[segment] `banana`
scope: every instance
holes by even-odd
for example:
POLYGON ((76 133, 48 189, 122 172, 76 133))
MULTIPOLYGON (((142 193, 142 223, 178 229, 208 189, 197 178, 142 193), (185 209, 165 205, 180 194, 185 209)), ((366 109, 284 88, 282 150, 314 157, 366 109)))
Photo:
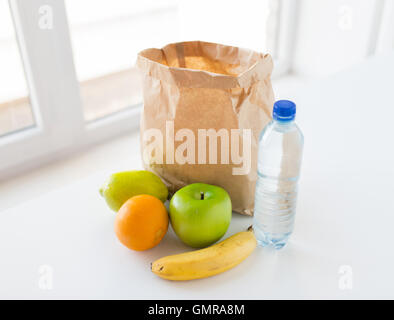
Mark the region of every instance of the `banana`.
POLYGON ((151 268, 152 272, 164 279, 177 281, 197 279, 209 277, 223 272, 232 268, 237 265, 249 256, 256 247, 257 243, 251 227, 246 231, 240 232, 210 247, 203 249, 164 257, 157 260, 151 264, 151 268))

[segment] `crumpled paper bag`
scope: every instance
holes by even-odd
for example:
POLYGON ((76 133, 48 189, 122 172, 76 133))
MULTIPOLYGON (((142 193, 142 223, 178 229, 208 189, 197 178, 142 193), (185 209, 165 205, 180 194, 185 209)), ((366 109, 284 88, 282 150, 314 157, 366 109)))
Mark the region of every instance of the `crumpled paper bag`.
POLYGON ((236 47, 199 41, 172 43, 160 49, 145 49, 138 54, 137 65, 142 73, 144 106, 141 121, 141 150, 145 168, 159 175, 167 185, 171 194, 187 184, 199 182, 217 185, 224 188, 230 194, 234 211, 248 215, 253 215, 255 185, 257 177, 257 160, 258 138, 261 131, 271 119, 274 97, 270 78, 273 67, 272 56, 236 47))

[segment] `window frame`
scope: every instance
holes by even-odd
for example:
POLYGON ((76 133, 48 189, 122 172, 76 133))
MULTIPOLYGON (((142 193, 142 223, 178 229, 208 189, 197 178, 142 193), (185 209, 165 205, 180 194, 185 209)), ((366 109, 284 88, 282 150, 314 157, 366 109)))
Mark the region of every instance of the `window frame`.
MULTIPOLYGON (((75 69, 69 28, 64 0, 9 0, 10 7, 21 56, 24 67, 31 105, 35 121, 35 127, 13 132, 0 138, 0 179, 6 178, 83 149, 89 146, 114 137, 138 129, 141 108, 143 103, 90 122, 85 121, 84 117, 79 85, 75 69), (53 16, 53 28, 43 30, 38 27, 39 8, 44 5, 52 7, 53 16)), ((295 28, 296 1, 290 0, 280 0, 279 11, 274 58, 275 66, 274 77, 282 75, 289 71, 291 64, 290 56, 293 43, 295 28)))
POLYGON ((369 54, 380 54, 392 51, 394 48, 394 2, 390 0, 382 0, 378 5, 375 15, 375 33, 371 32, 371 41, 370 50, 369 54))
POLYGON ((92 122, 86 122, 83 115, 83 105, 80 97, 79 84, 75 70, 69 31, 64 1, 54 0, 9 0, 10 7, 20 52, 24 67, 31 105, 35 121, 35 126, 11 133, 0 138, 0 177, 4 178, 37 166, 41 164, 61 157, 66 154, 80 150, 93 144, 137 128, 141 106, 130 108, 110 115, 92 122), (38 9, 44 5, 49 5, 53 11, 54 22, 53 29, 45 30, 40 29, 38 25, 38 9))
POLYGON ((269 0, 278 2, 278 14, 277 18, 278 20, 276 30, 276 41, 273 54, 274 54, 274 62, 273 79, 287 74, 291 71, 297 31, 297 16, 299 9, 299 0, 269 0))

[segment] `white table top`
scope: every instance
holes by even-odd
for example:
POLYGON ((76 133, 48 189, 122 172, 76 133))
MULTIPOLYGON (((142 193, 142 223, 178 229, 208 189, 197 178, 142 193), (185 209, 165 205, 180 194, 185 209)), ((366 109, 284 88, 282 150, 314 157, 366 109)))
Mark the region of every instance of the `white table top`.
MULTIPOLYGON (((185 282, 172 282, 160 279, 150 272, 149 263, 159 257, 188 250, 170 231, 160 245, 146 252, 133 252, 119 244, 113 232, 114 214, 106 207, 97 190, 108 173, 100 173, 0 213, 0 298, 110 298, 153 299, 256 299, 279 298, 394 298, 394 200, 394 156, 392 120, 390 116, 394 118, 394 56, 376 58, 358 67, 307 86, 293 97, 276 97, 294 99, 298 106, 298 122, 306 137, 295 232, 288 246, 278 252, 259 248, 239 266, 223 274, 207 279, 185 282), (52 280, 52 289, 44 285, 49 276, 52 280)), ((244 229, 251 224, 251 218, 234 214, 227 236, 244 229)), ((141 167, 137 151, 130 168, 141 167)))

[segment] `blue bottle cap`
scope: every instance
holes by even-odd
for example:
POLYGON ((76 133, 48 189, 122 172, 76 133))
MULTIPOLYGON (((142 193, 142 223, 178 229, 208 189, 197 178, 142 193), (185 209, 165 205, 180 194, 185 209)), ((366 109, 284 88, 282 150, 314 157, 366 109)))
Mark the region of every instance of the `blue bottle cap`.
POLYGON ((274 103, 273 112, 273 118, 274 120, 283 121, 289 121, 294 120, 296 112, 296 107, 295 103, 289 100, 279 100, 274 103))

